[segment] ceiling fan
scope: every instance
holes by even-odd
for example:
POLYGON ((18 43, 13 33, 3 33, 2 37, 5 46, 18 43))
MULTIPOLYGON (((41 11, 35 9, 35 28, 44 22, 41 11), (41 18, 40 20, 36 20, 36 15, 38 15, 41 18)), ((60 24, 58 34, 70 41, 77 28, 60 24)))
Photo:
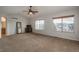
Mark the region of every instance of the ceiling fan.
POLYGON ((24 10, 24 12, 28 12, 28 15, 34 14, 38 13, 38 11, 32 10, 32 6, 29 6, 29 7, 28 11, 24 10))

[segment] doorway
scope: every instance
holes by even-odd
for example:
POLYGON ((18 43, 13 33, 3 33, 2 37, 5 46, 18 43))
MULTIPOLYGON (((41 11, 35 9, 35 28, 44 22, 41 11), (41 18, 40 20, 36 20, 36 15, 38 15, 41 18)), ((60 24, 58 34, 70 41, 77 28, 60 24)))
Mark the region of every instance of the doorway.
POLYGON ((6 36, 6 27, 7 29, 6 25, 7 21, 6 22, 6 17, 1 17, 1 26, 2 24, 1 29, 1 37, 6 36))

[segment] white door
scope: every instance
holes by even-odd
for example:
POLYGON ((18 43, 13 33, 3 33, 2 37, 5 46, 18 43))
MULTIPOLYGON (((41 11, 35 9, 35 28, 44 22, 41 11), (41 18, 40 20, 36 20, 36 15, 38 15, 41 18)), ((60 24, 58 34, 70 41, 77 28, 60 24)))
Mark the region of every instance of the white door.
POLYGON ((14 19, 10 19, 12 20, 7 20, 7 35, 11 35, 16 34, 16 20, 14 19))

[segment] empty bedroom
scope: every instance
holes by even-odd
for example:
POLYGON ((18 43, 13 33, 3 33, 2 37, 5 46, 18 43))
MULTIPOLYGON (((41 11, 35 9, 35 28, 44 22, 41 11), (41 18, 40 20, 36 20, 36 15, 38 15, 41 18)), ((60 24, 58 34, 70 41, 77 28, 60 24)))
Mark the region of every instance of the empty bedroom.
POLYGON ((77 6, 0 6, 0 52, 79 52, 79 7, 77 6))

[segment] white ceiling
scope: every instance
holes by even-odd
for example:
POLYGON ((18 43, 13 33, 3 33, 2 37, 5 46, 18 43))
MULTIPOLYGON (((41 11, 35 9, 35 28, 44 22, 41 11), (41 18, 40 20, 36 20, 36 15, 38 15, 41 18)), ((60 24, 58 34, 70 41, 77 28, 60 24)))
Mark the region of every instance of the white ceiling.
MULTIPOLYGON (((39 12, 39 13, 35 15, 43 15, 51 13, 54 13, 66 10, 74 9, 78 7, 74 6, 75 7, 72 6, 33 6, 33 10, 38 10, 39 12)), ((22 15, 28 17, 28 14, 23 12, 24 10, 28 10, 29 7, 27 6, 0 6, 0 12, 1 14, 14 15, 22 15)))

